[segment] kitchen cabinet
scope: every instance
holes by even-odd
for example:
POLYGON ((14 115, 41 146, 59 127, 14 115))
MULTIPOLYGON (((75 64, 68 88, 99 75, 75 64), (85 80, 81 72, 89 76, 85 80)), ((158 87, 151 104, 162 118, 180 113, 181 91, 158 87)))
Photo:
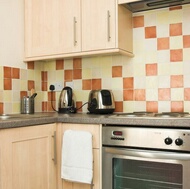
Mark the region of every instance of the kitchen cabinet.
POLYGON ((132 32, 132 13, 122 5, 118 5, 116 0, 59 0, 55 1, 51 0, 25 0, 25 61, 45 60, 49 59, 79 57, 103 54, 124 54, 129 56, 133 56, 132 51, 133 51, 132 32))
POLYGON ((91 185, 87 184, 70 182, 61 179, 61 158, 62 138, 65 131, 69 129, 73 130, 77 130, 88 131, 91 133, 92 133, 93 139, 93 164, 93 170, 94 168, 93 175, 93 189, 101 189, 101 170, 100 166, 101 158, 100 137, 100 133, 101 127, 100 125, 78 124, 63 123, 59 123, 57 126, 57 153, 58 151, 57 160, 57 166, 58 174, 57 172, 58 178, 58 189, 91 189, 91 185))
POLYGON ((118 4, 129 3, 139 1, 141 0, 118 0, 118 4))
POLYGON ((54 145, 55 143, 54 132, 56 128, 56 124, 49 124, 47 125, 43 125, 24 127, 17 128, 5 129, 0 130, 0 188, 3 189, 56 189, 56 167, 55 162, 51 159, 54 159, 54 145))

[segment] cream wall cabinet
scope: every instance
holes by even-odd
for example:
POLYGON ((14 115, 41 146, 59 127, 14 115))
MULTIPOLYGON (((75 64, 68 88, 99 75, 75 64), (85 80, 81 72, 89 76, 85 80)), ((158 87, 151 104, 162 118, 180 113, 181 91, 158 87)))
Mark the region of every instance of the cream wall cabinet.
POLYGON ((43 125, 27 127, 18 128, 4 129, 0 130, 0 188, 3 189, 56 189, 56 166, 53 161, 54 157, 54 146, 55 142, 54 137, 54 132, 56 128, 56 124, 51 124, 47 125, 43 125))
POLYGON ((56 0, 58 1, 50 0, 25 0, 25 61, 42 60, 58 58, 64 58, 88 56, 102 54, 116 54, 120 53, 132 56, 133 47, 132 42, 132 13, 124 7, 118 4, 117 0, 56 0))
POLYGON ((101 170, 100 166, 101 158, 100 137, 100 125, 77 124, 73 124, 63 123, 64 124, 59 123, 57 126, 57 150, 58 154, 57 159, 58 181, 58 189, 91 189, 91 186, 88 184, 77 183, 65 181, 66 180, 61 179, 61 174, 60 176, 61 170, 61 158, 62 138, 65 131, 69 129, 74 130, 78 130, 89 131, 93 136, 93 152, 94 162, 93 169, 94 167, 93 184, 93 189, 101 189, 101 170))
POLYGON ((130 3, 132 2, 141 1, 139 0, 118 0, 118 4, 130 3))

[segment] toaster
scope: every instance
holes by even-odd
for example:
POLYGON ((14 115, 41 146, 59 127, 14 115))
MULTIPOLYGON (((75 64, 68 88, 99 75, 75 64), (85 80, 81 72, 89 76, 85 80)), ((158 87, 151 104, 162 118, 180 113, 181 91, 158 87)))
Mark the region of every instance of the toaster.
POLYGON ((88 101, 88 108, 87 108, 90 113, 99 114, 106 114, 113 113, 113 112, 115 109, 115 104, 113 95, 111 91, 109 90, 92 90, 91 92, 90 90, 88 101))

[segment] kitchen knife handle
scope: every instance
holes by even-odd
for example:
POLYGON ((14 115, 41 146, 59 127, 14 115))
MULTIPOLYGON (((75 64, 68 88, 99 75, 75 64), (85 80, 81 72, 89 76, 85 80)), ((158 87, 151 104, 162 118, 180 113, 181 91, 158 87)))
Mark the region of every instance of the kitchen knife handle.
POLYGON ((73 25, 74 23, 73 27, 74 31, 73 29, 74 33, 73 32, 74 39, 74 45, 75 47, 77 43, 76 34, 76 27, 77 21, 75 16, 73 19, 73 25))
POLYGON ((53 160, 55 165, 57 164, 57 155, 56 151, 57 153, 56 149, 57 145, 56 147, 56 131, 54 131, 54 135, 53 133, 52 137, 54 141, 54 150, 53 148, 54 152, 54 156, 52 160, 53 160))
POLYGON ((108 42, 109 42, 111 38, 110 33, 110 20, 111 14, 110 16, 110 12, 108 9, 107 14, 107 38, 108 42))

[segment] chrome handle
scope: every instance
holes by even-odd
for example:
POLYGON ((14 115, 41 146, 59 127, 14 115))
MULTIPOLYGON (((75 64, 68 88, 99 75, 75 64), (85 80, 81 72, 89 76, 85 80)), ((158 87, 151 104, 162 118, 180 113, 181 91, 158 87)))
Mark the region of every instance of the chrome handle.
POLYGON ((123 149, 109 148, 105 148, 105 152, 107 153, 119 155, 126 156, 138 157, 152 159, 157 159, 174 160, 190 160, 190 154, 184 153, 165 152, 156 151, 138 150, 123 149))
POLYGON ((108 42, 109 42, 111 38, 110 33, 110 20, 111 14, 110 16, 110 12, 108 9, 107 14, 107 38, 108 42))
POLYGON ((56 148, 56 131, 54 131, 54 135, 52 135, 52 137, 54 141, 54 158, 52 159, 54 162, 54 164, 57 164, 57 155, 56 151, 57 153, 56 148))
POLYGON ((77 22, 76 17, 74 17, 73 22, 74 26, 73 24, 74 31, 73 29, 74 33, 73 32, 74 39, 74 45, 75 47, 77 43, 76 34, 76 26, 77 22))

